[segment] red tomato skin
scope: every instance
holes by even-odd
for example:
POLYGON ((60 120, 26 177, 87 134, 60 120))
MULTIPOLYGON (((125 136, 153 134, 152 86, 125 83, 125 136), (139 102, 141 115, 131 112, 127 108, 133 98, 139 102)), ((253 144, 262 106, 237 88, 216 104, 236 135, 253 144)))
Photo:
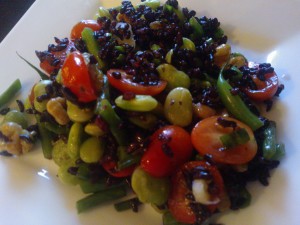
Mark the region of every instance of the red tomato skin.
MULTIPOLYGON (((254 89, 247 88, 243 91, 247 94, 247 96, 253 100, 258 101, 263 101, 271 99, 276 93, 278 89, 279 83, 278 77, 276 73, 272 72, 273 73, 269 73, 265 74, 265 81, 261 81, 256 75, 253 75, 252 78, 253 82, 257 85, 257 89, 253 90, 254 89)), ((256 68, 260 65, 255 63, 251 62, 250 61, 249 66, 251 68, 256 68)))
POLYGON ((102 165, 106 172, 110 174, 111 176, 120 178, 125 177, 127 177, 131 175, 135 169, 136 167, 136 165, 133 165, 122 170, 117 170, 117 163, 114 161, 113 160, 106 162, 102 163, 102 165))
MULTIPOLYGON (((202 167, 209 171, 212 176, 213 181, 218 188, 218 192, 214 197, 220 198, 224 193, 224 184, 223 179, 217 168, 218 167, 213 166, 207 162, 203 161, 189 161, 181 166, 172 176, 171 180, 172 186, 168 201, 168 207, 171 213, 176 220, 183 223, 192 224, 196 223, 196 216, 195 214, 189 205, 190 201, 185 197, 190 191, 187 186, 183 172, 184 171, 189 171, 198 166, 202 167)), ((206 206, 208 210, 212 213, 217 210, 218 204, 212 204, 206 206)))
POLYGON ((219 116, 213 116, 202 120, 195 125, 193 129, 191 134, 191 138, 193 145, 198 152, 202 155, 208 154, 212 156, 213 160, 219 163, 232 164, 243 164, 248 162, 253 159, 257 152, 257 144, 252 131, 250 127, 235 119, 227 117, 225 119, 236 122, 240 128, 245 128, 249 135, 250 139, 247 143, 228 149, 222 150, 223 145, 220 138, 224 134, 232 132, 232 128, 223 128, 219 125, 217 125, 217 120, 219 116))
POLYGON ((143 169, 151 175, 155 177, 166 177, 171 175, 175 170, 179 166, 185 162, 189 160, 192 155, 193 148, 190 137, 189 133, 182 128, 178 126, 173 125, 169 125, 161 128, 154 133, 151 138, 150 143, 146 151, 141 160, 141 168, 143 169), (166 151, 171 151, 172 155, 173 156, 167 155, 166 151), (165 142, 160 138, 170 141, 165 142))
POLYGON ((68 57, 66 59, 64 64, 62 68, 62 79, 63 85, 71 90, 71 92, 75 94, 80 102, 90 102, 96 100, 97 98, 88 70, 87 66, 81 53, 80 53, 76 51, 71 53, 70 53, 68 57))
POLYGON ((107 77, 110 84, 115 88, 124 93, 125 92, 131 92, 136 94, 145 95, 152 95, 150 96, 156 95, 162 92, 165 88, 168 82, 160 80, 157 85, 152 85, 146 86, 136 83, 132 81, 132 77, 125 72, 124 70, 116 69, 112 69, 107 71, 107 77), (120 79, 115 78, 112 74, 114 73, 112 72, 119 72, 121 75, 120 79))
POLYGON ((94 31, 100 30, 101 28, 100 24, 95 20, 82 20, 79 22, 72 28, 70 36, 71 40, 74 40, 82 37, 81 34, 83 30, 83 29, 87 27, 92 29, 94 31))
POLYGON ((59 60, 59 63, 55 65, 51 65, 51 64, 49 61, 45 60, 41 62, 40 63, 40 68, 44 70, 46 73, 50 74, 57 70, 61 68, 67 56, 71 51, 71 50, 75 49, 74 43, 71 41, 70 40, 66 48, 60 51, 52 51, 48 52, 52 55, 52 57, 59 60))

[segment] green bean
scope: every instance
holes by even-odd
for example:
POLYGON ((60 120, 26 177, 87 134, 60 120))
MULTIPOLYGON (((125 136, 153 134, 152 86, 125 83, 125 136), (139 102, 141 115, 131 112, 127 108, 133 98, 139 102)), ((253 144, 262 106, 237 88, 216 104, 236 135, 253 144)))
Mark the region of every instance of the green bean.
POLYGON ((197 39, 201 38, 204 34, 203 28, 201 24, 199 23, 195 17, 191 17, 189 20, 189 24, 190 24, 193 30, 193 35, 194 39, 198 38, 197 39))
POLYGON ((125 180, 121 180, 121 181, 116 183, 110 184, 107 183, 107 178, 103 178, 93 183, 89 180, 81 180, 79 183, 81 189, 83 193, 88 194, 92 193, 101 192, 105 190, 116 188, 121 186, 124 187, 128 186, 127 182, 125 180))
POLYGON ((111 18, 111 16, 108 9, 107 9, 103 7, 99 7, 98 9, 98 13, 99 17, 104 17, 111 18))
POLYGON ((82 38, 86 45, 89 53, 91 53, 96 59, 98 63, 98 67, 101 69, 103 69, 105 67, 105 63, 103 61, 99 56, 98 51, 99 53, 99 46, 97 40, 95 39, 93 30, 89 28, 84 28, 81 34, 82 34, 82 38))
POLYGON ((262 149, 264 158, 269 159, 279 159, 284 156, 285 151, 284 146, 283 144, 278 144, 277 142, 276 127, 276 123, 273 121, 269 121, 269 123, 267 127, 265 129, 263 133, 264 133, 264 140, 262 145, 262 149))
POLYGON ((83 127, 81 123, 75 122, 71 127, 68 137, 68 144, 67 142, 69 154, 71 158, 75 159, 79 157, 80 150, 80 146, 82 141, 83 131, 83 127))
POLYGON ((17 52, 16 52, 19 57, 24 61, 32 68, 37 72, 42 80, 49 80, 49 76, 43 72, 38 68, 31 63, 23 57, 17 52))
POLYGON ((47 159, 51 159, 52 157, 52 151, 53 147, 52 144, 52 133, 46 129, 42 123, 41 124, 40 119, 38 115, 36 115, 36 118, 39 132, 41 143, 42 148, 44 157, 47 159))
POLYGON ((42 122, 43 126, 48 130, 53 133, 59 135, 66 134, 70 131, 69 130, 67 126, 63 126, 56 124, 48 122, 42 122))
POLYGON ((223 72, 224 68, 220 71, 219 77, 217 83, 217 89, 219 93, 222 102, 230 113, 239 120, 243 122, 249 126, 252 130, 256 130, 261 127, 263 126, 263 122, 255 115, 252 113, 242 100, 240 96, 231 94, 231 90, 232 88, 230 84, 225 80, 223 76, 223 72))
POLYGON ((249 134, 247 133, 246 129, 242 128, 240 129, 234 130, 233 132, 226 134, 225 134, 220 137, 220 139, 222 143, 225 148, 232 148, 242 144, 244 144, 250 140, 249 134))
POLYGON ((135 206, 136 207, 140 204, 142 203, 140 202, 139 202, 138 198, 134 197, 136 198, 133 198, 119 202, 114 204, 114 208, 119 212, 131 209, 135 210, 135 206))
POLYGON ((17 93, 21 88, 21 83, 19 79, 16 79, 0 96, 0 108, 1 108, 11 100, 17 93))
POLYGON ((108 124, 111 132, 112 134, 115 138, 117 142, 120 146, 127 146, 128 142, 127 134, 125 130, 121 128, 122 123, 123 123, 119 116, 116 113, 112 106, 107 99, 102 99, 98 104, 97 106, 96 113, 100 115, 108 124))
POLYGON ((99 192, 89 195, 86 197, 76 202, 77 212, 80 213, 81 213, 90 209, 94 207, 110 201, 118 199, 123 197, 126 196, 126 188, 121 186, 122 187, 118 187, 99 192))

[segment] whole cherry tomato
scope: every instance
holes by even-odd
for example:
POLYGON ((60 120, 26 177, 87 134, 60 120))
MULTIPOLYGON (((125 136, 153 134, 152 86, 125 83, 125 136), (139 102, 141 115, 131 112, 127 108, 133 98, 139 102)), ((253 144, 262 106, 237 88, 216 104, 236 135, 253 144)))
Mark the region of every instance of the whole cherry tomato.
POLYGON ((83 29, 87 27, 92 29, 94 31, 100 30, 101 28, 100 24, 95 20, 82 20, 79 22, 72 28, 70 36, 71 40, 78 39, 76 38, 81 38, 81 34, 83 30, 83 29))
POLYGON ((212 156, 213 160, 217 162, 231 164, 243 164, 249 162, 256 155, 257 151, 257 144, 252 131, 250 127, 243 123, 235 119, 228 117, 223 118, 228 121, 232 121, 236 123, 237 128, 244 128, 247 132, 250 138, 250 140, 244 144, 238 145, 229 149, 225 149, 220 139, 221 135, 227 134, 233 131, 233 127, 224 127, 217 122, 219 116, 213 116, 202 120, 196 124, 192 131, 191 136, 192 142, 197 151, 202 155, 208 154, 212 156))
MULTIPOLYGON (((255 89, 246 88, 244 91, 251 99, 258 101, 264 101, 270 99, 274 96, 277 91, 279 84, 278 78, 277 74, 274 71, 267 73, 264 76, 264 80, 259 79, 256 73, 252 75, 252 79, 255 84, 257 88, 255 89)), ((249 68, 257 68, 259 73, 260 70, 259 65, 260 64, 252 63, 253 62, 249 63, 249 68)))
POLYGON ((224 194, 224 185, 222 177, 217 168, 209 163, 205 161, 189 161, 181 166, 179 170, 177 170, 175 174, 172 175, 171 182, 171 189, 168 201, 168 207, 171 213, 176 220, 183 223, 192 224, 205 221, 213 212, 215 212, 221 199, 224 194), (206 184, 206 188, 201 189, 201 194, 207 195, 211 201, 207 202, 197 202, 193 187, 193 182, 196 180, 200 180, 206 184))
POLYGON ((136 165, 133 165, 128 167, 121 170, 119 170, 117 169, 117 165, 116 161, 112 160, 102 163, 103 168, 112 176, 117 177, 126 177, 131 175, 135 169, 136 167, 136 165))
POLYGON ((97 99, 97 97, 93 83, 89 73, 87 65, 85 63, 84 58, 81 53, 80 53, 76 51, 69 54, 64 63, 62 69, 62 79, 63 85, 71 90, 71 92, 75 94, 80 102, 88 102, 93 101, 97 99))
POLYGON ((111 69, 107 71, 107 77, 110 84, 117 89, 122 92, 131 92, 136 94, 147 95, 156 95, 163 91, 168 83, 165 81, 159 81, 157 85, 149 85, 147 86, 136 83, 132 81, 132 76, 128 74, 123 70, 117 69, 111 69))
POLYGON ((158 130, 151 136, 150 143, 146 151, 141 160, 141 168, 143 169, 151 175, 155 177, 163 177, 171 175, 175 170, 179 166, 185 162, 189 160, 192 154, 193 147, 191 141, 189 133, 182 128, 174 125, 172 125, 163 127, 158 130))

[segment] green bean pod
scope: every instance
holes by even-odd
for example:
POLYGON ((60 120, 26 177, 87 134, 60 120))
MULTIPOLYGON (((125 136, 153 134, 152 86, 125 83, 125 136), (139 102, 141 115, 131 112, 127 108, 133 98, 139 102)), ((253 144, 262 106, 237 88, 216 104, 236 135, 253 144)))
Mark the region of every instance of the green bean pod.
POLYGON ((219 93, 222 102, 230 113, 239 120, 243 122, 249 126, 254 131, 263 126, 263 122, 254 114, 252 113, 242 100, 240 96, 231 94, 231 90, 232 88, 230 84, 224 79, 223 74, 223 68, 220 72, 219 77, 217 83, 217 89, 219 93))
POLYGON ((19 79, 16 79, 0 96, 0 108, 2 107, 11 100, 16 93, 20 90, 22 86, 21 87, 21 83, 19 79))

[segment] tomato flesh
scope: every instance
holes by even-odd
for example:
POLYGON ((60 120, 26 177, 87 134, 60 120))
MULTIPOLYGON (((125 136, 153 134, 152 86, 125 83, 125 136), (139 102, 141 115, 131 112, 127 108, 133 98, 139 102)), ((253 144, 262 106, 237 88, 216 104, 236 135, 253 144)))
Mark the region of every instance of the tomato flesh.
MULTIPOLYGON (((265 80, 263 81, 258 78, 256 74, 252 75, 252 79, 255 84, 257 88, 258 89, 253 89, 247 88, 244 90, 247 95, 248 96, 252 99, 258 101, 263 101, 271 99, 276 93, 279 85, 278 77, 276 73, 272 72, 273 73, 268 73, 264 75, 265 80)), ((250 63, 249 66, 251 68, 258 68, 259 65, 255 63, 250 63)))
POLYGON ((213 160, 217 162, 229 164, 243 164, 249 162, 256 155, 257 149, 257 144, 252 131, 250 127, 243 123, 233 118, 225 117, 226 120, 232 121, 236 122, 238 128, 244 128, 247 132, 250 138, 250 140, 244 144, 239 145, 228 149, 224 149, 223 143, 221 142, 220 137, 225 134, 232 132, 232 128, 228 128, 223 127, 217 123, 219 116, 214 116, 202 120, 196 124, 192 131, 191 136, 192 142, 197 151, 202 155, 208 154, 212 156, 213 160))
POLYGON ((128 74, 123 70, 117 69, 112 69, 107 71, 107 77, 110 84, 115 88, 124 93, 127 92, 131 92, 136 94, 147 95, 156 95, 162 92, 165 88, 168 82, 160 80, 157 85, 149 85, 147 86, 136 83, 132 81, 132 76, 128 74), (119 73, 121 77, 117 78, 113 75, 115 73, 119 73))
POLYGON ((96 96, 95 88, 92 83, 89 73, 87 65, 85 63, 84 58, 81 53, 77 52, 73 52, 69 54, 69 55, 66 59, 64 64, 62 68, 62 79, 63 85, 71 90, 71 92, 75 94, 80 102, 89 102, 93 101, 97 99, 97 94, 96 96))
POLYGON ((49 58, 50 56, 53 60, 44 60, 40 62, 40 68, 42 69, 49 74, 51 74, 55 71, 61 68, 67 56, 71 51, 71 50, 75 49, 74 43, 71 41, 69 41, 67 47, 60 51, 50 51, 49 54, 49 58), (58 63, 53 64, 53 63, 50 62, 54 60, 54 58, 58 63))
POLYGON ((72 28, 70 36, 71 40, 77 39, 82 37, 81 34, 84 28, 88 27, 94 31, 100 30, 101 28, 100 24, 95 20, 82 20, 79 22, 72 28))
MULTIPOLYGON (((188 194, 192 192, 188 186, 185 176, 186 172, 190 172, 197 167, 201 167, 205 169, 212 176, 211 180, 215 185, 214 189, 217 190, 216 193, 211 194, 211 198, 218 198, 220 199, 224 192, 224 185, 222 177, 217 168, 213 166, 207 162, 203 161, 191 161, 182 165, 171 178, 172 186, 168 201, 168 206, 171 213, 176 220, 180 222, 190 224, 194 224, 196 221, 201 220, 203 221, 207 218, 201 218, 201 212, 196 214, 190 204, 192 201, 187 198, 188 194)), ((204 206, 208 212, 212 213, 218 208, 218 203, 213 204, 209 204, 204 206)))
POLYGON ((157 177, 165 177, 171 175, 175 170, 179 166, 185 162, 189 160, 192 154, 193 147, 191 141, 189 133, 182 128, 174 125, 170 125, 161 128, 154 133, 151 138, 150 143, 146 151, 141 160, 141 168, 143 169, 151 175, 157 177))

